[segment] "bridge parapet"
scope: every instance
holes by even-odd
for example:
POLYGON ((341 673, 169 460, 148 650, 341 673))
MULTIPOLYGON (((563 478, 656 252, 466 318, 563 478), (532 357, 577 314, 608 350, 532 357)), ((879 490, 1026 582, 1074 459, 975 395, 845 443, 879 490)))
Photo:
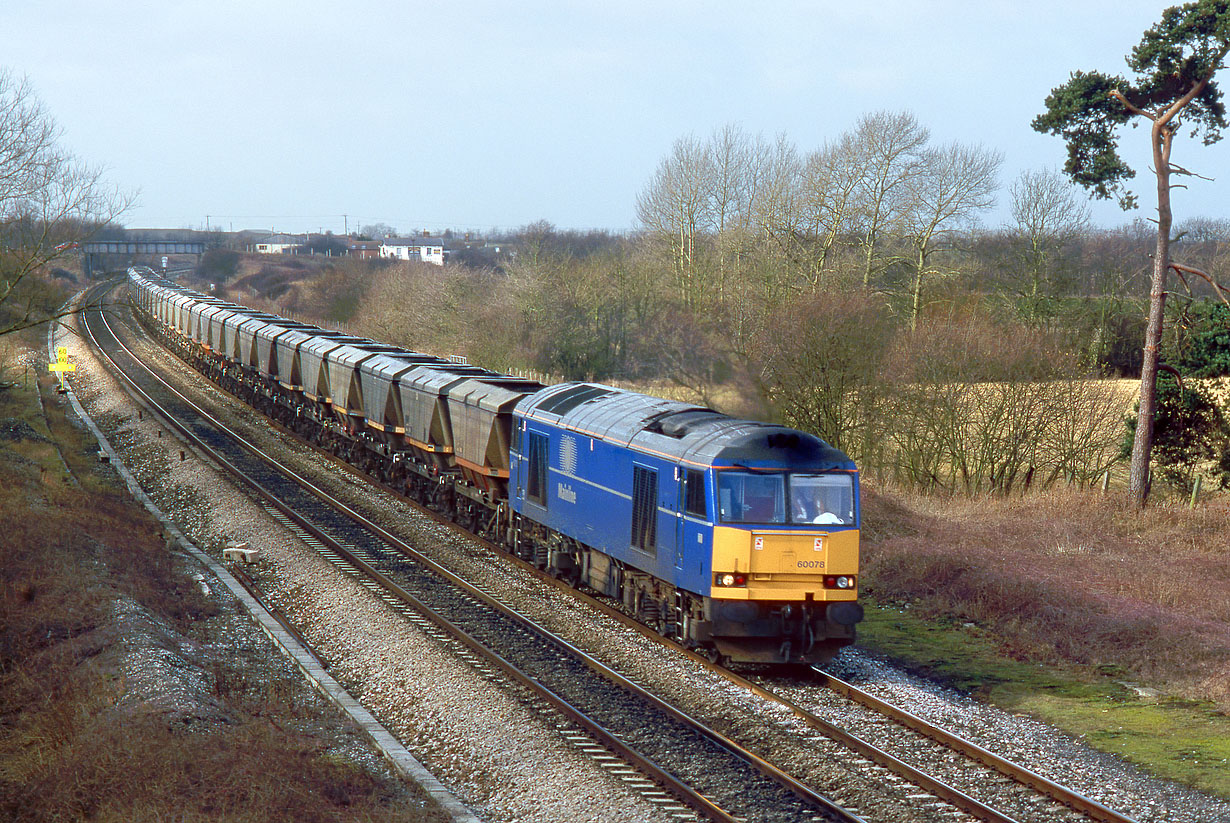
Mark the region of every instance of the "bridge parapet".
POLYGON ((80 247, 83 254, 204 254, 205 244, 200 242, 103 240, 82 242, 80 247))

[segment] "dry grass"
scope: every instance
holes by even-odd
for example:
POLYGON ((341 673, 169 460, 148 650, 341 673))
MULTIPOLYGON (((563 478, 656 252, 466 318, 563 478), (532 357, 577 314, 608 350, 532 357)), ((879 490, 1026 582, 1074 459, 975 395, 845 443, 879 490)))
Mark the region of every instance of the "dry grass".
MULTIPOLYGON (((205 669, 213 684, 205 699, 210 715, 171 715, 156 703, 132 699, 117 662, 115 602, 133 602, 170 636, 200 637, 217 609, 177 567, 155 524, 114 481, 93 473, 97 464, 80 433, 67 424, 54 396, 48 402, 48 421, 35 427, 62 440, 64 462, 34 438, 0 443, 0 531, 4 557, 0 573, 0 819, 16 821, 66 820, 305 821, 445 819, 418 796, 330 754, 337 741, 327 731, 308 734, 292 730, 301 721, 316 729, 323 720, 319 706, 305 711, 305 704, 229 659, 205 669)), ((15 417, 37 423, 37 407, 30 392, 0 391, 0 418, 15 417)))
POLYGON ((976 622, 999 638, 1003 648, 1020 659, 1122 668, 1131 675, 1191 697, 1212 699, 1230 707, 1230 533, 1225 528, 1230 505, 1222 498, 1195 508, 1163 503, 1138 512, 1122 498, 1075 488, 1011 499, 936 499, 895 495, 896 502, 868 493, 865 503, 864 575, 869 591, 889 602, 909 602, 924 615, 976 622))

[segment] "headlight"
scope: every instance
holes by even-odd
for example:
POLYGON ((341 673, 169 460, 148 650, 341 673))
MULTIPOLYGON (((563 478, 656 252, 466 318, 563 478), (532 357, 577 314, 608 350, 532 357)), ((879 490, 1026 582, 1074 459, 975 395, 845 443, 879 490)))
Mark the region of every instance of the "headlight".
POLYGON ((715 585, 722 587, 746 586, 746 574, 740 573, 719 573, 715 575, 715 585))
POLYGON ((845 589, 853 589, 856 585, 856 578, 853 576, 846 576, 826 576, 824 582, 826 588, 845 589))

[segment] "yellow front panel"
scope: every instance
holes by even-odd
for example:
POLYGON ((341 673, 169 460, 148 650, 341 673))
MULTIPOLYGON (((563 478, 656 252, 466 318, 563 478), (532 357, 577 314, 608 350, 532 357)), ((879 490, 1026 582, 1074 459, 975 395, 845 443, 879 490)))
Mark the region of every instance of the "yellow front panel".
POLYGON ((823 582, 824 575, 856 575, 858 571, 858 531, 775 531, 764 528, 715 527, 713 538, 713 573, 735 572, 748 574, 748 587, 712 587, 711 596, 718 599, 747 600, 804 600, 809 592, 816 601, 852 600, 857 598, 857 590, 824 589, 823 582))

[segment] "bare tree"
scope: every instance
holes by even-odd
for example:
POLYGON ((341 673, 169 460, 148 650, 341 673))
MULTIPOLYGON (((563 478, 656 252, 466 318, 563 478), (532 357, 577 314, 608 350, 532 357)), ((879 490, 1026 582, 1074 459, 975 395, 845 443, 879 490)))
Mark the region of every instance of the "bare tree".
POLYGON ((796 238, 800 219, 799 181, 803 164, 795 145, 782 134, 772 143, 757 140, 750 148, 746 189, 750 196, 746 200, 746 212, 741 221, 740 241, 739 274, 745 278, 750 276, 759 281, 763 298, 771 301, 774 295, 784 295, 796 288, 795 279, 798 258, 796 238))
POLYGON ((908 196, 903 207, 903 235, 911 245, 913 277, 910 325, 915 328, 922 306, 922 297, 925 281, 939 273, 933 264, 933 256, 946 240, 951 240, 958 232, 970 227, 980 212, 992 207, 998 186, 997 177, 1002 155, 979 146, 969 146, 954 142, 946 146, 923 151, 921 169, 903 181, 903 187, 908 196))
POLYGON ((1025 170, 1010 187, 1011 211, 1016 237, 1017 253, 1023 278, 1021 294, 1026 306, 1026 320, 1032 324, 1038 323, 1041 303, 1053 288, 1056 262, 1065 247, 1088 229, 1090 218, 1088 206, 1077 198, 1069 181, 1053 170, 1044 169, 1035 171, 1025 170))
POLYGON ((54 307, 47 304, 48 289, 39 287, 36 276, 47 264, 73 253, 75 246, 127 210, 133 199, 104 183, 102 169, 87 165, 60 146, 61 131, 34 92, 29 80, 0 68, 0 335, 36 325, 54 316, 54 307))
POLYGON ((725 299, 728 279, 750 242, 752 210, 768 180, 771 160, 764 142, 759 136, 752 138, 736 124, 729 124, 715 131, 705 146, 707 209, 716 247, 716 281, 712 283, 712 296, 719 301, 725 299))
POLYGON ((919 123, 912 113, 879 111, 860 117, 853 134, 853 147, 857 153, 856 167, 861 172, 854 196, 864 260, 863 286, 870 287, 873 273, 879 268, 877 257, 881 236, 899 220, 905 207, 908 183, 923 172, 924 152, 930 136, 928 130, 919 123))
POLYGON ((863 181, 863 156, 859 151, 853 136, 847 133, 834 143, 828 144, 809 155, 800 172, 798 187, 798 234, 811 240, 807 280, 810 291, 818 291, 831 264, 833 255, 841 238, 852 230, 855 192, 863 181))
POLYGON ((373 240, 383 240, 387 238, 399 236, 396 228, 384 223, 379 222, 374 224, 364 225, 360 230, 360 234, 373 240))
POLYGON ((697 265, 698 249, 703 233, 712 228, 711 201, 712 191, 711 160, 702 143, 692 135, 675 141, 670 154, 661 161, 648 185, 637 198, 637 217, 654 237, 669 248, 680 297, 686 305, 693 305, 699 297, 701 283, 697 265))
POLYGON ((885 365, 894 337, 893 319, 884 305, 871 295, 859 291, 843 294, 807 295, 774 311, 770 322, 752 342, 751 353, 760 394, 786 424, 815 433, 864 464, 884 434, 885 418, 880 414, 885 398, 885 365), (782 335, 781 329, 790 329, 790 335, 782 335))

